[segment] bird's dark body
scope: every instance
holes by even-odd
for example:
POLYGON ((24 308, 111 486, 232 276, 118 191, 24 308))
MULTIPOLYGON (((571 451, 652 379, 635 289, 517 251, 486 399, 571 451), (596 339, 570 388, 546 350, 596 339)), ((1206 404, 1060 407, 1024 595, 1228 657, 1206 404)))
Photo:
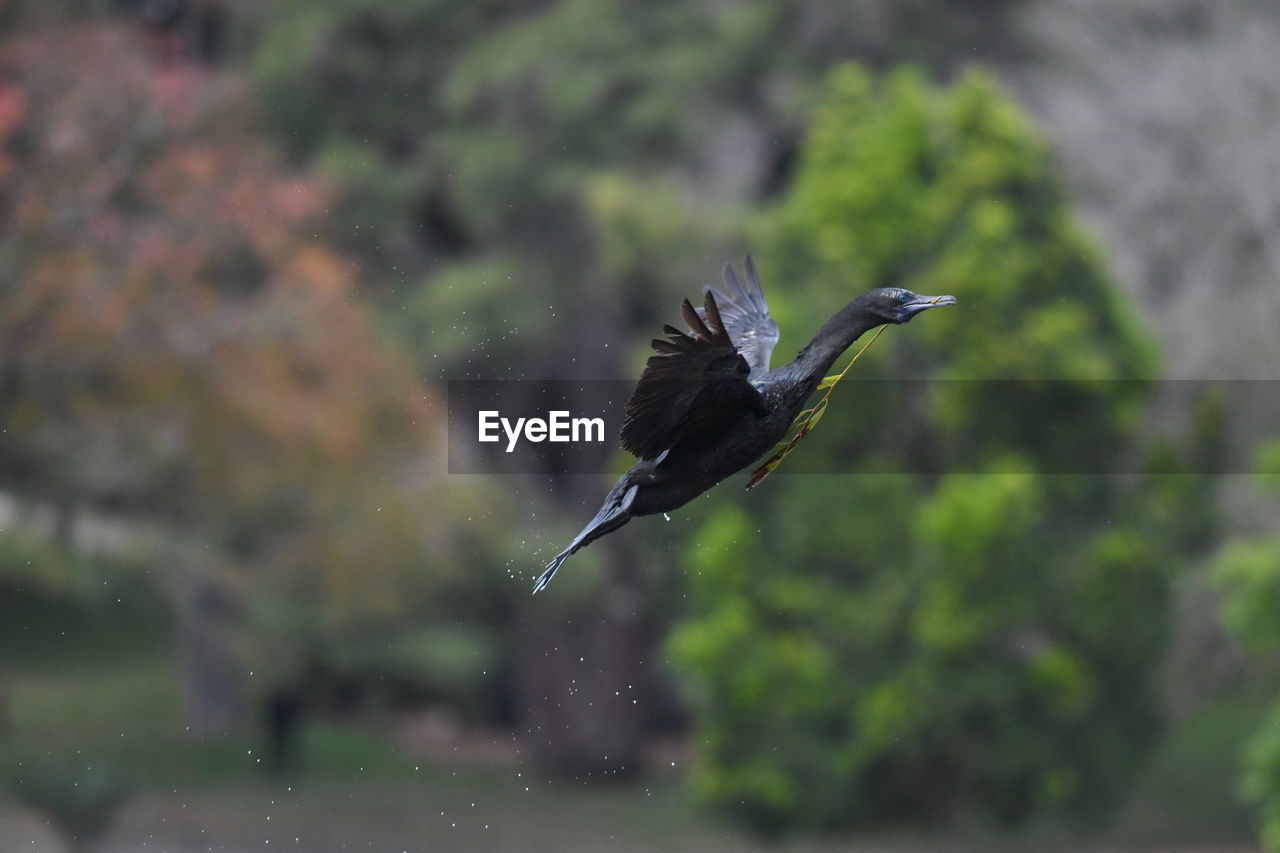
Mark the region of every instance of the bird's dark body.
POLYGON ((631 517, 673 511, 759 459, 786 435, 794 420, 836 359, 863 333, 884 323, 905 323, 915 314, 934 305, 955 304, 953 297, 921 297, 903 290, 888 287, 868 292, 835 314, 791 363, 772 370, 767 367, 778 329, 771 319, 750 257, 746 262, 748 287, 742 287, 731 267, 726 266, 725 282, 732 296, 707 288, 705 308, 696 312, 686 299, 683 312, 692 334, 667 326, 668 340, 654 340, 657 355, 651 357, 628 405, 622 433, 623 446, 643 457, 622 476, 606 496, 600 510, 564 551, 549 562, 533 591, 541 591, 568 556, 598 538, 623 526, 631 517))
POLYGON ((740 424, 732 426, 718 439, 713 436, 699 436, 674 447, 659 465, 653 460, 641 460, 624 475, 615 488, 629 484, 642 485, 631 508, 631 515, 648 515, 676 509, 758 459, 778 442, 786 433, 795 416, 778 407, 761 417, 747 411, 738 416, 740 424))
POLYGON ((654 460, 641 460, 620 478, 618 485, 637 483, 642 485, 631 508, 631 515, 645 515, 666 512, 678 508, 728 477, 757 461, 785 436, 817 383, 813 382, 806 393, 794 388, 789 395, 777 383, 766 380, 757 387, 765 405, 765 414, 758 415, 748 410, 739 411, 715 433, 697 434, 672 447, 660 464, 654 464, 654 460))

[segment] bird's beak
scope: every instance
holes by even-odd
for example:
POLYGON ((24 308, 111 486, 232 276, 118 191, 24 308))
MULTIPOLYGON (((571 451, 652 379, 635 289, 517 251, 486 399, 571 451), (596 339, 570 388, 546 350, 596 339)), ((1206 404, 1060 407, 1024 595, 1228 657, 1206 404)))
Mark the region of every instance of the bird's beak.
POLYGON ((901 307, 904 314, 904 322, 909 320, 917 314, 932 307, 953 305, 957 304, 956 298, 951 295, 929 296, 917 296, 901 307))

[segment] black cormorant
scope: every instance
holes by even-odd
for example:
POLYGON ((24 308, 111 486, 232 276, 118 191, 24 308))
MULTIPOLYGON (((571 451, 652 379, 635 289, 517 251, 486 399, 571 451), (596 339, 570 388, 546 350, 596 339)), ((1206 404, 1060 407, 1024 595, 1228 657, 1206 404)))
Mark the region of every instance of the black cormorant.
POLYGON ((745 288, 729 263, 723 269, 726 292, 707 286, 704 290, 704 307, 696 310, 686 298, 681 309, 688 333, 665 325, 666 338, 651 341, 656 354, 650 357, 625 410, 621 431, 622 447, 641 458, 613 486, 598 513, 562 552, 549 562, 536 583, 534 593, 543 589, 569 554, 626 524, 632 517, 673 510, 759 458, 785 436, 798 414, 836 359, 866 331, 885 324, 903 324, 925 309, 957 302, 953 296, 921 296, 898 287, 869 290, 836 313, 790 363, 770 370, 770 358, 780 333, 769 311, 751 256, 745 260, 745 288))

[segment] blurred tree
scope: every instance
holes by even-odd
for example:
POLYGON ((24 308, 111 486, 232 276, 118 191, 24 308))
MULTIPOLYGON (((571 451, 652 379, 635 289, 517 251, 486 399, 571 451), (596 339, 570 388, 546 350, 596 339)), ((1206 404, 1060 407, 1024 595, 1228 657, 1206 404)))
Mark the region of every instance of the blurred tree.
POLYGON ((581 326, 575 351, 552 348, 567 304, 583 300, 599 314, 618 303, 636 307, 627 330, 649 336, 657 311, 705 274, 707 251, 724 219, 741 215, 740 202, 777 193, 785 185, 823 73, 832 60, 851 55, 903 59, 902 51, 943 73, 972 51, 968 33, 992 35, 1016 0, 837 3, 768 1, 726 6, 665 0, 640 6, 612 0, 499 0, 462 4, 438 0, 336 0, 323 4, 284 0, 262 8, 254 61, 277 138, 301 160, 320 165, 345 192, 336 236, 376 271, 384 305, 432 373, 506 375, 531 357, 558 366, 613 339, 581 326), (689 211, 685 240, 700 243, 697 266, 664 255, 646 258, 647 274, 618 280, 600 275, 604 255, 599 200, 611 189, 609 211, 662 196, 668 222, 689 211))
MULTIPOLYGON (((314 603, 335 631, 382 620, 417 603, 449 578, 449 514, 430 497, 443 421, 404 359, 377 339, 369 312, 353 294, 352 266, 313 235, 329 193, 314 179, 288 173, 250 132, 250 101, 237 78, 176 59, 133 29, 89 23, 12 40, 0 52, 0 335, 0 420, 0 481, 8 491, 61 507, 68 519, 78 505, 165 520, 185 543, 172 551, 173 579, 189 627, 237 610, 238 589, 273 587, 314 603), (432 554, 433 571, 423 571, 422 553, 432 554)), ((217 730, 231 722, 236 704, 225 677, 201 686, 205 675, 239 671, 227 644, 194 642, 182 647, 203 650, 189 669, 196 719, 217 730)), ((465 490, 450 496, 451 505, 465 505, 465 490)))
POLYGON ((700 796, 764 830, 833 827, 898 817, 946 818, 966 809, 1007 822, 1048 810, 1088 815, 1115 801, 1159 727, 1157 671, 1166 642, 1170 556, 1147 490, 1109 477, 1054 476, 1043 472, 1110 470, 1130 453, 1143 389, 1119 379, 1153 376, 1157 360, 1069 211, 1045 144, 985 76, 970 74, 947 91, 934 91, 915 73, 897 72, 878 87, 857 67, 835 71, 802 156, 795 190, 760 226, 765 281, 787 281, 769 294, 780 324, 798 331, 864 288, 887 285, 957 295, 961 307, 931 323, 891 333, 857 365, 860 378, 934 378, 920 395, 884 399, 875 381, 862 383, 863 405, 839 394, 800 454, 843 460, 850 475, 784 477, 753 493, 746 510, 725 504, 710 515, 691 546, 688 615, 670 641, 699 717, 694 785, 700 796), (1038 379, 1013 401, 1003 384, 974 378, 1038 379), (953 471, 962 459, 972 472, 911 477, 884 472, 953 471))
MULTIPOLYGON (((335 211, 337 240, 363 260, 387 322, 416 354, 419 370, 430 378, 630 375, 643 358, 637 352, 685 294, 726 256, 748 200, 776 194, 788 181, 822 73, 833 57, 881 49, 910 32, 912 53, 942 71, 969 54, 971 35, 995 33, 1009 0, 837 3, 822 0, 738 4, 499 0, 462 4, 438 0, 336 0, 322 4, 284 0, 260 7, 255 62, 276 136, 301 162, 319 165, 345 192, 335 211)), ((627 535, 604 547, 613 570, 598 574, 594 594, 568 595, 524 612, 510 642, 525 664, 520 706, 547 762, 581 772, 634 766, 645 703, 629 702, 613 710, 610 725, 597 724, 614 697, 641 690, 652 661, 649 595, 627 535)), ((584 478, 557 478, 554 497, 577 518, 600 487, 584 478)), ((503 583, 508 599, 525 593, 503 583)), ((539 567, 522 548, 531 575, 539 567)))
MULTIPOLYGON (((682 184, 705 172, 719 145, 741 152, 716 172, 740 194, 756 189, 768 170, 770 127, 797 134, 804 101, 770 96, 759 112, 772 117, 764 128, 733 120, 708 103, 749 104, 782 7, 763 4, 745 12, 666 2, 643 9, 619 3, 449 3, 415 0, 392 4, 345 0, 329 4, 280 3, 266 13, 256 63, 280 138, 301 157, 319 164, 347 190, 338 234, 380 277, 384 316, 418 354, 419 368, 430 378, 556 376, 615 378, 630 371, 623 364, 631 331, 619 306, 641 305, 653 323, 654 290, 669 292, 706 248, 686 238, 678 260, 661 241, 637 236, 679 233, 677 225, 725 218, 717 204, 696 212, 682 184), (638 258, 640 247, 661 253, 638 258)), ((521 663, 519 707, 536 757, 546 766, 569 772, 636 770, 649 707, 642 701, 653 655, 647 592, 623 539, 604 550, 614 559, 591 592, 526 604, 509 642, 521 663)), ((556 498, 575 509, 597 497, 598 484, 579 478, 557 478, 556 498)), ((506 597, 525 602, 527 588, 507 584, 506 597)), ((537 557, 526 548, 520 554, 534 570, 537 557)))
MULTIPOLYGON (((1280 620, 1276 605, 1280 591, 1280 533, 1242 537, 1228 544, 1214 560, 1212 572, 1221 596, 1222 618, 1227 627, 1265 667, 1266 683, 1274 687, 1275 664, 1280 651, 1280 620)), ((1259 806, 1261 814, 1261 839, 1268 850, 1280 850, 1280 702, 1277 702, 1247 748, 1241 790, 1253 802, 1259 806)), ((1272 494, 1280 492, 1280 439, 1273 439, 1261 445, 1256 454, 1256 480, 1263 490, 1272 494)))

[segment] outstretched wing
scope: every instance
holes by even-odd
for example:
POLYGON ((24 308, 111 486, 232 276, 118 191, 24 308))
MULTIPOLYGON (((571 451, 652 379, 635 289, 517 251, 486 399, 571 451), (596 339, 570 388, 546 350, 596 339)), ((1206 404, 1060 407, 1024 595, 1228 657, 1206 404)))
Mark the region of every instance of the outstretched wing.
POLYGON ((779 338, 778 326, 771 316, 752 258, 749 254, 745 260, 746 287, 740 282, 731 264, 725 263, 723 278, 728 294, 709 286, 704 290, 715 295, 728 335, 749 366, 753 374, 767 372, 770 367, 771 354, 779 338))
POLYGON ((683 301, 682 314, 691 331, 689 335, 669 325, 663 327, 668 339, 654 339, 651 345, 657 354, 650 357, 625 410, 621 431, 622 447, 643 459, 654 459, 687 436, 714 430, 723 422, 735 416, 745 407, 758 412, 764 408, 759 394, 747 381, 751 368, 735 347, 727 332, 713 292, 706 292, 703 310, 695 310, 687 299, 683 301))

